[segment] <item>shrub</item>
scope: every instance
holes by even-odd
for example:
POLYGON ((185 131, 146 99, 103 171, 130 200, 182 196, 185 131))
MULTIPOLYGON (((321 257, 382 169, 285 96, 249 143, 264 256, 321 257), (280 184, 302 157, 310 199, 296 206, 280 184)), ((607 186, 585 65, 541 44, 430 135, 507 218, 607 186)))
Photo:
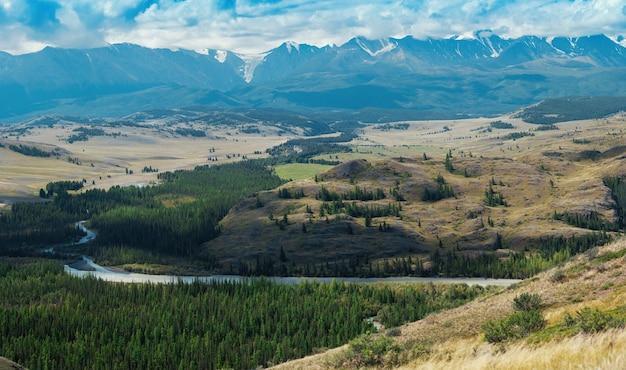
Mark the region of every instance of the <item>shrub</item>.
POLYGON ((508 340, 522 338, 533 332, 543 329, 545 326, 545 321, 541 313, 537 310, 533 310, 529 311, 522 311, 516 312, 501 320, 490 320, 482 326, 485 333, 485 340, 490 343, 499 343, 508 340))
POLYGON ((546 323, 539 309, 542 303, 541 297, 537 294, 523 293, 513 299, 513 308, 518 311, 500 320, 490 320, 482 326, 484 333, 485 341, 492 343, 498 343, 512 339, 519 339, 524 337, 533 332, 543 329, 546 323))
POLYGON ((537 310, 541 308, 542 301, 540 295, 538 294, 523 293, 513 299, 513 308, 517 311, 530 311, 537 310))
POLYGON ((484 332, 484 338, 486 342, 493 343, 499 343, 508 339, 509 335, 505 324, 505 320, 490 320, 484 324, 483 324, 482 328, 484 332))
POLYGON ((507 322, 512 338, 522 338, 533 332, 538 331, 544 328, 546 324, 541 312, 537 310, 532 310, 528 311, 523 311, 517 312, 509 316, 507 322))
POLYGON ((602 312, 598 308, 593 309, 586 307, 576 312, 576 316, 572 316, 568 312, 565 316, 562 324, 567 327, 575 327, 578 332, 589 333, 596 333, 611 328, 619 328, 624 327, 624 319, 606 312, 602 312))
POLYGON ((385 364, 388 364, 389 357, 393 357, 399 352, 400 348, 396 345, 391 337, 387 336, 363 335, 349 342, 349 355, 353 364, 359 367, 366 366, 373 366, 385 364))
POLYGON ((550 281, 554 283, 557 283, 562 281, 565 279, 565 275, 563 271, 559 269, 560 270, 556 270, 552 276, 550 277, 550 281))

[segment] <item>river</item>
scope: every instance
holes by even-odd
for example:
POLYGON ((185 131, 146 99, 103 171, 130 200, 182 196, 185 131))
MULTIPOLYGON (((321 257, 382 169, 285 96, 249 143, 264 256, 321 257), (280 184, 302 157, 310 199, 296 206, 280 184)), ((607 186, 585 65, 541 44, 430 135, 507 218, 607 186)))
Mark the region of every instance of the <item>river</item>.
MULTIPOLYGON (((65 271, 71 275, 79 277, 92 276, 110 282, 139 283, 190 283, 196 281, 204 282, 221 281, 239 282, 251 279, 250 277, 231 275, 191 276, 157 275, 127 272, 108 268, 98 265, 90 257, 82 256, 84 268, 78 269, 68 265, 64 266, 65 271)), ((297 284, 303 281, 323 283, 329 283, 333 280, 354 283, 403 282, 408 283, 464 283, 470 285, 477 285, 486 286, 490 285, 507 286, 520 282, 522 280, 512 279, 463 278, 421 277, 390 277, 386 278, 318 277, 266 277, 265 279, 283 284, 297 284)), ((96 234, 85 227, 84 222, 80 222, 76 225, 87 234, 77 244, 82 244, 95 239, 96 234)))

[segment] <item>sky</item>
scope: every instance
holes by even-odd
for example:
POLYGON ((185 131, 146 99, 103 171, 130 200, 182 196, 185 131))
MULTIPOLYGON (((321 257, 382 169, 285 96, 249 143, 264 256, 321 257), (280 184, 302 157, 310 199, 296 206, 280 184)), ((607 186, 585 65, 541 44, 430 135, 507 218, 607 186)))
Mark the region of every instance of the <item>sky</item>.
POLYGON ((270 50, 287 41, 318 46, 340 45, 356 36, 374 39, 390 37, 401 38, 408 35, 422 39, 427 37, 440 38, 471 35, 478 31, 489 30, 505 38, 514 38, 526 35, 547 37, 556 36, 578 36, 605 34, 626 45, 626 0, 371 0, 367 1, 349 0, 47 0, 0 0, 0 50, 15 54, 34 52, 48 46, 67 48, 91 48, 117 43, 131 43, 153 48, 186 49, 196 50, 207 49, 229 50, 241 53, 257 53, 270 50))

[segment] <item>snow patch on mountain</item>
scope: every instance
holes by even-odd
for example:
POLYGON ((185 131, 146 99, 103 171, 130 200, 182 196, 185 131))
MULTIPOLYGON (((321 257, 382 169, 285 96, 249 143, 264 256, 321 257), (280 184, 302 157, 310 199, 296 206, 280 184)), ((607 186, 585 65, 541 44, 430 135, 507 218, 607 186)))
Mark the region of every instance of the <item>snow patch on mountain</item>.
POLYGON ((261 64, 265 61, 265 57, 270 53, 265 51, 264 53, 254 54, 235 54, 245 62, 240 72, 243 76, 246 83, 250 83, 254 76, 254 70, 261 64))
POLYGON ((484 46, 488 48, 491 52, 490 57, 495 58, 499 57, 500 53, 504 50, 501 49, 497 50, 495 46, 493 44, 491 38, 495 34, 490 30, 483 30, 481 31, 477 31, 476 34, 476 39, 484 46))
POLYGON ((216 50, 216 52, 215 59, 219 61, 220 63, 224 63, 226 61, 227 55, 227 51, 220 50, 216 50))
POLYGON ((450 38, 457 41, 470 40, 474 40, 476 39, 476 35, 473 31, 469 31, 462 34, 460 34, 452 37, 450 38))
POLYGON ((294 49, 299 52, 299 44, 295 42, 291 41, 284 42, 288 52, 291 53, 292 49, 294 49))
POLYGON ((618 45, 626 48, 626 37, 625 39, 622 35, 615 37, 607 36, 608 38, 618 45))
MULTIPOLYGON (((545 42, 555 51, 559 54, 562 55, 566 55, 568 54, 564 51, 558 48, 558 47, 554 45, 554 41, 555 37, 551 36, 545 38, 545 42)), ((571 44, 571 41, 570 42, 571 44)))
POLYGON ((360 38, 356 38, 356 42, 360 48, 367 52, 370 56, 375 57, 382 54, 389 52, 393 50, 397 47, 397 42, 386 39, 379 39, 380 48, 376 50, 372 50, 372 48, 368 47, 360 38))

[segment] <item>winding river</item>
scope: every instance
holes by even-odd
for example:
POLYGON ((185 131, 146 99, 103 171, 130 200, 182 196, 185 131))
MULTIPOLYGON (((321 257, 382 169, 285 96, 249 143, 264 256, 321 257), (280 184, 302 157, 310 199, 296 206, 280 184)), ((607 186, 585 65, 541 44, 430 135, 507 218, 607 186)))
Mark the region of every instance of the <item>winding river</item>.
MULTIPOLYGON (((204 282, 221 281, 239 282, 252 279, 248 277, 233 275, 190 276, 156 275, 126 272, 108 268, 98 265, 90 257, 82 256, 82 264, 85 268, 77 269, 68 265, 64 266, 65 271, 71 275, 81 277, 92 276, 107 281, 113 282, 136 283, 190 283, 196 281, 204 282)), ((416 283, 464 283, 470 285, 477 285, 486 286, 490 285, 509 286, 522 280, 514 279, 459 278, 421 277, 400 277, 378 278, 359 278, 343 277, 339 278, 325 277, 266 277, 268 280, 283 284, 297 284, 303 281, 329 283, 334 279, 339 281, 357 283, 397 282, 416 283)), ((95 239, 96 234, 84 227, 84 222, 80 222, 76 225, 87 234, 77 244, 82 244, 95 239)))

